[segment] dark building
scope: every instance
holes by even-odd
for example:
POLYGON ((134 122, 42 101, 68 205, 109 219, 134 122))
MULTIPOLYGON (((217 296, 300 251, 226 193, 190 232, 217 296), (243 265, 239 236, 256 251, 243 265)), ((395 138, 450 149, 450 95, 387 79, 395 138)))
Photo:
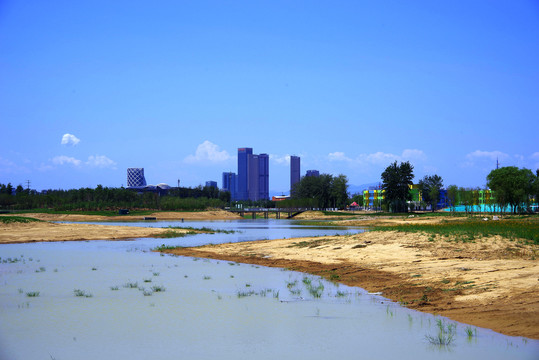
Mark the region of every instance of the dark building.
POLYGON ((208 187, 212 187, 217 188, 217 182, 215 181, 206 181, 206 182, 205 186, 208 187))
POLYGON ((231 200, 236 200, 237 192, 237 175, 233 172, 223 172, 222 177, 223 175, 222 182, 222 189, 225 191, 229 191, 231 195, 231 200))
POLYGON ((252 154, 252 148, 238 148, 238 162, 237 189, 236 200, 248 200, 249 196, 248 189, 248 156, 252 154))
POLYGON ((237 187, 236 200, 253 200, 251 201, 265 200, 269 199, 269 158, 268 154, 261 154, 257 155, 252 153, 252 148, 238 148, 238 164, 237 187))
POLYGON ((306 175, 306 176, 310 176, 319 177, 319 171, 317 170, 307 170, 306 175))
POLYGON ((300 157, 298 156, 291 156, 290 159, 290 193, 291 195, 295 184, 299 182, 301 177, 300 172, 300 157))

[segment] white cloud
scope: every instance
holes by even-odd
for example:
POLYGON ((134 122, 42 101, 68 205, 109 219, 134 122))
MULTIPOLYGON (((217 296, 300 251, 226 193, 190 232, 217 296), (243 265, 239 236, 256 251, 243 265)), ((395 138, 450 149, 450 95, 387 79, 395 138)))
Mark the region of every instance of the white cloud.
POLYGON ((485 165, 485 162, 488 162, 492 165, 488 168, 495 168, 496 164, 496 161, 499 161, 501 166, 503 164, 507 165, 513 162, 509 161, 510 156, 500 151, 486 151, 476 150, 476 151, 469 153, 465 156, 466 160, 463 164, 464 167, 473 167, 479 165, 477 164, 485 165))
POLYGON ((110 168, 115 169, 116 164, 114 161, 103 155, 97 155, 95 156, 89 156, 87 161, 86 164, 93 167, 106 168, 110 168))
POLYGON ((63 155, 59 156, 57 156, 52 159, 52 162, 57 165, 72 164, 70 165, 77 166, 77 167, 81 165, 81 160, 75 159, 77 158, 70 157, 63 155))
POLYGON ((270 154, 269 156, 270 160, 280 165, 286 165, 290 164, 290 155, 278 156, 280 155, 270 154))
POLYGON ((340 161, 349 162, 355 165, 366 165, 370 164, 379 165, 383 165, 388 164, 394 161, 405 161, 409 160, 418 161, 423 161, 427 158, 425 154, 422 150, 412 149, 404 149, 401 155, 398 155, 389 153, 379 152, 368 154, 360 154, 355 158, 350 158, 343 152, 339 152, 339 151, 327 154, 330 161, 340 161))
POLYGON ((466 155, 466 158, 471 161, 478 159, 489 159, 494 161, 497 159, 505 159, 509 157, 510 156, 500 151, 485 151, 477 150, 475 151, 470 153, 466 155))
POLYGON ((329 153, 328 156, 329 160, 332 161, 351 161, 353 160, 346 156, 344 152, 342 152, 336 151, 338 152, 329 153))
POLYGON ((414 149, 405 149, 401 155, 402 159, 411 160, 426 160, 426 155, 422 150, 414 149))
POLYGON ((80 139, 76 137, 76 136, 72 134, 67 133, 62 136, 61 144, 64 145, 70 145, 74 146, 78 144, 80 141, 80 139))
POLYGON ((219 146, 207 140, 198 146, 196 150, 195 155, 189 155, 183 160, 187 163, 212 162, 224 162, 230 159, 231 157, 226 150, 219 151, 219 146))

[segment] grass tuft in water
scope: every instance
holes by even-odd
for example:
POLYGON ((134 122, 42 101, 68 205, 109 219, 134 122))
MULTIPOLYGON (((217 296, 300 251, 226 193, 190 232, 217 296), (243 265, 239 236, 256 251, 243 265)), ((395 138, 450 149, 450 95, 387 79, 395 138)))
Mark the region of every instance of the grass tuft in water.
POLYGON ((26 292, 26 296, 29 297, 39 297, 40 293, 39 291, 34 291, 32 292, 26 292))
POLYGON ((128 282, 123 285, 124 288, 138 288, 138 282, 128 282))
POLYGON ((74 289, 74 295, 77 297, 84 297, 89 298, 94 296, 90 293, 85 292, 84 290, 78 289, 74 289))
POLYGON ((429 335, 431 334, 425 336, 429 343, 433 345, 441 347, 448 346, 452 344, 454 340, 456 331, 456 324, 446 324, 442 319, 437 319, 437 323, 438 331, 437 335, 429 335))
POLYGON ((166 290, 164 286, 154 285, 156 286, 152 286, 151 289, 154 292, 162 292, 166 291, 166 290))

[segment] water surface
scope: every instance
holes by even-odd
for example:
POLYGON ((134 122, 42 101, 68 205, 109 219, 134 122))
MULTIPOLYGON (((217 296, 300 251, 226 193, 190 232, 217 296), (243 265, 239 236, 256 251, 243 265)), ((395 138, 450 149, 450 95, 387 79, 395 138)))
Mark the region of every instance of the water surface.
POLYGON ((539 352, 539 342, 518 337, 508 337, 486 329, 476 328, 476 335, 470 339, 465 334, 466 325, 458 323, 453 346, 433 347, 424 337, 437 334, 437 317, 404 308, 377 295, 369 295, 362 289, 336 285, 314 276, 277 269, 229 262, 162 255, 147 251, 161 243, 188 245, 273 238, 320 235, 358 231, 353 229, 312 229, 289 222, 270 220, 212 222, 162 222, 142 223, 147 226, 201 226, 242 230, 233 234, 205 234, 175 239, 142 239, 134 241, 103 241, 14 244, 0 246, 0 359, 167 359, 190 358, 197 359, 354 358, 451 359, 536 359, 539 352), (321 298, 314 297, 308 290, 308 282, 312 288, 322 286, 321 298), (73 290, 80 290, 91 297, 75 296, 73 290), (27 297, 30 292, 40 292, 38 297, 27 297), (152 291, 153 286, 165 291, 152 291))

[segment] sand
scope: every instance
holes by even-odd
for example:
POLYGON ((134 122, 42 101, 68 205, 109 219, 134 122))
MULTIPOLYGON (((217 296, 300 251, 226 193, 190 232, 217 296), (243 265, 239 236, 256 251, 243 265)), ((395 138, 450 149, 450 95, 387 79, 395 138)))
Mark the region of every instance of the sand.
POLYGON ((170 252, 180 255, 211 258, 285 268, 319 275, 352 286, 359 286, 371 292, 380 292, 389 299, 400 302, 405 306, 434 314, 439 314, 461 322, 491 329, 509 335, 539 339, 539 261, 535 259, 538 251, 537 246, 525 245, 498 237, 484 238, 472 243, 459 243, 438 239, 430 242, 426 235, 392 232, 370 232, 349 236, 342 236, 259 241, 177 249, 170 252))

